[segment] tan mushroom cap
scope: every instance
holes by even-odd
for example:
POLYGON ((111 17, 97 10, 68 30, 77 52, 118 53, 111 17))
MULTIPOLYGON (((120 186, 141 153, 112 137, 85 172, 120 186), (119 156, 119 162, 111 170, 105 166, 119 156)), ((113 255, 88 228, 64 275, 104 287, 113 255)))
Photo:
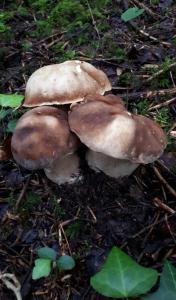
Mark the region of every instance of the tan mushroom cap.
POLYGON ((37 70, 32 74, 27 83, 25 95, 25 100, 23 105, 27 107, 32 107, 45 105, 58 104, 65 104, 78 102, 83 100, 86 95, 90 94, 95 93, 103 95, 107 91, 111 90, 111 85, 106 75, 103 71, 97 69, 92 65, 86 62, 77 60, 67 61, 60 64, 56 64, 45 66, 37 70))
POLYGON ((76 133, 76 134, 85 145, 95 152, 100 152, 111 157, 128 160, 137 163, 144 163, 144 164, 152 162, 158 158, 162 153, 167 143, 165 135, 163 131, 158 124, 146 117, 133 115, 127 111, 123 105, 123 102, 117 97, 112 95, 102 96, 93 95, 85 98, 83 103, 73 106, 69 115, 69 122, 71 130, 76 133))
POLYGON ((77 147, 78 143, 78 139, 70 130, 67 119, 67 113, 59 109, 46 106, 35 108, 25 113, 19 120, 16 127, 13 135, 11 144, 12 152, 14 159, 21 165, 25 168, 31 170, 45 168, 51 166, 54 160, 63 155, 74 152, 77 147))

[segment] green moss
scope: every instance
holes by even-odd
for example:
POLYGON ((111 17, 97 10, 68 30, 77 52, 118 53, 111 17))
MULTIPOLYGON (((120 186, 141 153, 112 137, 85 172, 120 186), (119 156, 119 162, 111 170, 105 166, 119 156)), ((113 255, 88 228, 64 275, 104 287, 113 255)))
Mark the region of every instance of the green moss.
POLYGON ((137 106, 137 113, 141 115, 147 116, 148 115, 149 101, 146 99, 144 99, 137 103, 136 108, 137 106))
POLYGON ((171 117, 170 118, 169 108, 166 108, 164 107, 160 109, 159 110, 155 116, 154 118, 156 122, 158 122, 162 128, 163 128, 167 131, 169 129, 170 125, 171 117))

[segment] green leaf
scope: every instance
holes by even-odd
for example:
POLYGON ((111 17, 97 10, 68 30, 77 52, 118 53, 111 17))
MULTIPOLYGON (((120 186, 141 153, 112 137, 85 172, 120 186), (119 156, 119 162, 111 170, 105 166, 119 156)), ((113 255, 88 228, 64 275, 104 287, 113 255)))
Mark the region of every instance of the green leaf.
POLYGON ((143 15, 144 9, 140 9, 136 7, 133 7, 128 9, 121 15, 121 19, 126 22, 127 22, 141 15, 142 13, 143 15))
POLYGON ((10 120, 8 123, 7 127, 6 132, 14 132, 14 130, 16 126, 18 120, 16 119, 12 119, 14 120, 10 120))
POLYGON ((13 108, 17 107, 21 104, 23 99, 24 99, 24 96, 22 95, 12 94, 8 95, 4 94, 0 94, 0 106, 5 107, 9 107, 13 108))
POLYGON ((35 280, 39 279, 43 277, 47 277, 50 274, 51 270, 51 261, 50 259, 46 259, 40 258, 41 259, 36 259, 35 262, 35 267, 33 268, 32 275, 32 279, 35 280))
POLYGON ((12 112, 12 110, 10 109, 1 109, 0 112, 0 120, 1 120, 7 116, 8 114, 12 112))
POLYGON ((159 289, 154 293, 150 295, 146 296, 143 297, 142 300, 175 300, 176 298, 176 268, 168 261, 166 261, 164 265, 163 271, 161 275, 159 289))
POLYGON ((75 266, 75 262, 73 258, 71 256, 67 255, 64 255, 60 257, 57 261, 57 266, 60 271, 63 270, 70 270, 74 268, 75 266))
POLYGON ((145 293, 150 290, 157 280, 158 275, 156 271, 152 269, 146 268, 141 266, 137 263, 129 256, 117 247, 113 247, 108 256, 104 265, 103 266, 101 271, 94 275, 91 279, 91 286, 98 292, 102 295, 109 297, 117 298, 130 297, 134 297, 145 293))
POLYGON ((56 259, 57 254, 56 251, 49 247, 43 247, 37 250, 37 253, 40 258, 44 258, 49 259, 53 261, 57 260, 56 259))

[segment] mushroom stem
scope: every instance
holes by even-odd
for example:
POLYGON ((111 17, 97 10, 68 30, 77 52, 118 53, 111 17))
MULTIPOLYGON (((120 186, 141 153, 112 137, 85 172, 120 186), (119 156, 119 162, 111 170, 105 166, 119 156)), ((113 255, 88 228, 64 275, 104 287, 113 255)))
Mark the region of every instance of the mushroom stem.
POLYGON ((121 159, 117 159, 106 155, 99 152, 96 152, 89 149, 86 155, 86 159, 90 168, 97 172, 102 171, 107 175, 114 178, 117 178, 130 175, 139 165, 139 164, 131 162, 132 161, 121 159))
POLYGON ((77 154, 76 153, 72 153, 60 157, 54 161, 53 161, 52 165, 48 168, 45 168, 44 171, 47 177, 52 181, 58 184, 62 184, 67 183, 71 184, 75 182, 78 179, 79 175, 79 159, 77 154))

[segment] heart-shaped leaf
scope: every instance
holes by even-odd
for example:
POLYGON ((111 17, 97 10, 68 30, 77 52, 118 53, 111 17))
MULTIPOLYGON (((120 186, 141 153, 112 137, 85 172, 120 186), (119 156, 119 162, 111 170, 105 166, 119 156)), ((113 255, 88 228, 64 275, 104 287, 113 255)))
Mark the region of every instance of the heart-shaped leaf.
POLYGON ((157 280, 158 275, 156 271, 152 269, 143 267, 141 266, 125 253, 117 247, 113 247, 108 256, 105 263, 102 268, 102 270, 96 274, 91 278, 91 285, 96 291, 105 296, 110 297, 118 298, 129 297, 134 297, 145 293, 150 290, 157 280))
POLYGON ((0 94, 0 106, 5 107, 9 107, 13 108, 17 107, 21 104, 23 99, 24 99, 24 96, 23 95, 11 94, 0 94))
POLYGON ((164 265, 163 271, 161 275, 159 289, 154 293, 150 295, 146 296, 143 297, 142 300, 175 300, 176 298, 176 268, 168 261, 166 261, 164 265))
POLYGON ((57 260, 56 259, 57 254, 55 250, 49 247, 41 247, 43 248, 39 248, 37 251, 37 253, 40 258, 44 258, 49 259, 53 261, 57 260))
POLYGON ((35 280, 39 279, 43 277, 47 277, 50 274, 51 270, 51 261, 50 259, 46 259, 40 258, 35 260, 35 267, 33 268, 32 275, 32 279, 35 280))
POLYGON ((17 119, 13 119, 9 121, 6 129, 6 132, 14 132, 16 125, 18 120, 17 119))
POLYGON ((140 9, 136 7, 133 7, 128 9, 121 15, 121 19, 126 22, 131 20, 141 15, 144 11, 144 9, 140 9))
POLYGON ((74 268, 75 266, 75 262, 73 258, 71 256, 67 255, 62 255, 57 261, 57 266, 59 270, 59 271, 64 270, 70 270, 74 268))

